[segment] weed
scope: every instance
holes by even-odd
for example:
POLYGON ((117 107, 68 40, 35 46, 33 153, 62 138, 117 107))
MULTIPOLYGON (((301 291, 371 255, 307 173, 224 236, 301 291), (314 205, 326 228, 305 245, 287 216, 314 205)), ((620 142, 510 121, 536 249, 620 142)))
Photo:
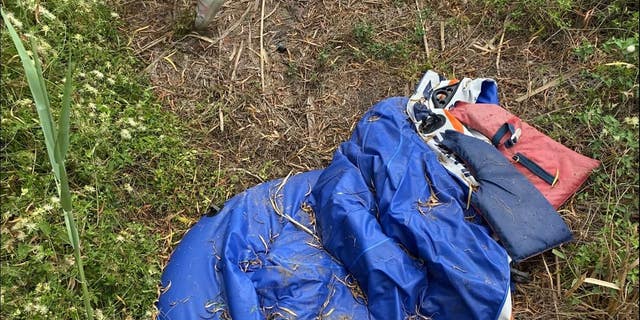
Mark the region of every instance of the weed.
POLYGON ((177 12, 173 27, 174 32, 177 37, 183 36, 185 35, 194 29, 195 12, 191 6, 188 6, 177 12))
POLYGON ((403 60, 408 58, 410 54, 412 39, 408 37, 403 39, 394 41, 386 40, 377 40, 376 37, 374 28, 369 22, 358 22, 353 28, 352 33, 354 39, 362 50, 354 51, 354 56, 364 59, 371 57, 372 58, 380 60, 403 60))

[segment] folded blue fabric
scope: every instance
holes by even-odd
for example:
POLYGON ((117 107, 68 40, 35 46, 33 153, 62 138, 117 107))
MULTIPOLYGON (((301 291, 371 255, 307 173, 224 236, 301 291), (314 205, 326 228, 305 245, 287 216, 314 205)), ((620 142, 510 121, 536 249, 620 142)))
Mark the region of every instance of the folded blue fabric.
POLYGON ((472 193, 471 203, 482 215, 497 235, 512 259, 520 261, 572 240, 572 235, 566 224, 553 207, 535 187, 496 149, 491 145, 473 137, 464 135, 454 131, 448 131, 443 134, 442 145, 454 153, 467 164, 480 185, 477 191, 472 193))

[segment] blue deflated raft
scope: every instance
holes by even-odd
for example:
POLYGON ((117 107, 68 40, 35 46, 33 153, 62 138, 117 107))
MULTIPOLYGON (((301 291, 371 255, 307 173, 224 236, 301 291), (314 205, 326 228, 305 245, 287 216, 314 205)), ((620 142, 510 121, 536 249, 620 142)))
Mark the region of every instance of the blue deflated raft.
POLYGON ((232 198, 216 216, 203 218, 187 233, 173 254, 162 276, 162 292, 158 301, 159 319, 420 319, 508 319, 511 311, 508 253, 490 236, 490 231, 467 206, 467 187, 439 163, 438 157, 419 136, 405 113, 408 98, 389 98, 377 104, 363 116, 350 138, 338 148, 330 165, 324 170, 304 173, 258 185, 232 198))

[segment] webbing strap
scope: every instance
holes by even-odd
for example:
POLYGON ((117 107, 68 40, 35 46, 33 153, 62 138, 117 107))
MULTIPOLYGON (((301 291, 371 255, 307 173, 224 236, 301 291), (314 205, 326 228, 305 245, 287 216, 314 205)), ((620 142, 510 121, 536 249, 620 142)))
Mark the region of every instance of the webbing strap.
POLYGON ((500 142, 504 136, 508 133, 510 134, 510 138, 506 140, 504 144, 506 148, 510 148, 517 143, 520 136, 520 132, 521 132, 520 128, 516 128, 513 124, 506 122, 501 126, 491 139, 492 144, 497 148, 500 144, 500 142))
POLYGON ((549 173, 533 161, 520 153, 516 153, 512 158, 515 162, 520 164, 550 185, 553 186, 558 182, 559 174, 558 169, 555 176, 549 173))

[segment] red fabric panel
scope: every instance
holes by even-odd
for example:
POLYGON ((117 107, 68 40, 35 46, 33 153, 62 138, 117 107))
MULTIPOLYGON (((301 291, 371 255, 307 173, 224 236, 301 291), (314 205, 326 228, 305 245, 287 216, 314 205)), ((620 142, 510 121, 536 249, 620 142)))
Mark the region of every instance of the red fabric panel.
MULTIPOLYGON (((572 195, 579 189, 594 169, 600 165, 599 161, 582 155, 570 149, 555 141, 501 107, 497 105, 487 104, 474 104, 459 102, 449 112, 469 128, 478 131, 490 139, 506 121, 512 123, 517 127, 521 128, 520 140, 512 148, 506 148, 503 143, 498 147, 499 151, 514 163, 515 167, 538 189, 553 206, 557 209, 572 195), (559 169, 559 180, 553 187, 521 165, 510 159, 518 152, 522 154, 533 161, 554 176, 559 169)), ((505 138, 511 136, 507 134, 505 138)))

